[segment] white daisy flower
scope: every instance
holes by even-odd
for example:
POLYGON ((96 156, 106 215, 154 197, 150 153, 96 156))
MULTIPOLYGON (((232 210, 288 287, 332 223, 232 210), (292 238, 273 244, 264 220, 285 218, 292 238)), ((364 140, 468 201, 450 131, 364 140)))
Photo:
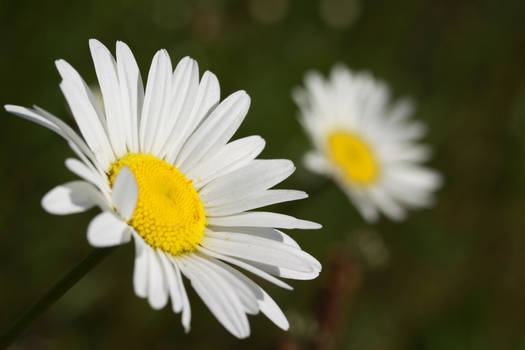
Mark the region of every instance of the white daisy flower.
POLYGON ((279 229, 318 229, 319 224, 276 213, 250 210, 276 203, 307 198, 303 191, 270 189, 291 175, 295 169, 290 160, 255 160, 266 144, 260 136, 252 136, 228 142, 243 120, 250 106, 250 98, 243 90, 233 93, 220 103, 220 85, 214 73, 205 72, 200 80, 197 62, 188 57, 183 58, 173 70, 167 50, 158 51, 152 61, 145 92, 137 64, 128 46, 120 41, 116 45, 116 61, 105 46, 95 40, 90 40, 90 47, 103 99, 103 109, 80 76, 64 59, 55 62, 62 79, 60 85, 80 130, 81 136, 61 120, 35 105, 33 109, 6 104, 7 111, 51 129, 64 138, 79 158, 66 160, 66 167, 82 179, 58 186, 44 196, 41 204, 48 212, 59 215, 83 212, 97 205, 103 211, 90 222, 87 232, 88 243, 96 247, 108 247, 122 244, 134 239, 136 250, 133 284, 138 297, 147 298, 153 309, 163 308, 170 298, 173 311, 182 314, 182 324, 187 332, 190 327, 190 307, 182 276, 186 276, 197 293, 221 324, 237 338, 249 337, 250 331, 247 315, 261 312, 283 330, 289 327, 288 321, 278 306, 263 289, 232 266, 238 267, 286 289, 293 289, 277 277, 308 280, 317 277, 322 267, 317 260, 302 250, 295 241, 279 229))
POLYGON ((296 88, 293 92, 293 96, 300 109, 300 120, 312 140, 315 149, 305 155, 305 165, 312 171, 333 178, 345 192, 361 214, 368 222, 377 221, 380 211, 393 220, 402 220, 406 215, 407 209, 429 206, 433 201, 433 192, 441 185, 441 178, 438 173, 420 164, 430 157, 430 149, 417 141, 425 134, 425 126, 419 122, 410 120, 413 109, 412 103, 405 99, 392 104, 389 90, 384 82, 374 79, 370 74, 362 72, 353 72, 341 65, 336 65, 326 81, 318 72, 309 72, 305 78, 305 88, 296 88))

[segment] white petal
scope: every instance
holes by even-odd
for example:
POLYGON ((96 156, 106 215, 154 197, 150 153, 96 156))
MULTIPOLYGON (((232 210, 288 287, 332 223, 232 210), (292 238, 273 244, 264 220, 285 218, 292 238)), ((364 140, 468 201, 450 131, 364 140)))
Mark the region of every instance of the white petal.
POLYGON ((332 168, 327 159, 318 153, 316 152, 308 152, 305 156, 303 161, 306 168, 311 171, 323 175, 327 175, 333 172, 331 168, 332 168))
POLYGON ((374 204, 369 197, 367 193, 366 189, 355 188, 342 183, 342 181, 339 181, 340 187, 345 191, 349 198, 355 206, 358 211, 363 217, 366 221, 372 223, 376 222, 379 218, 379 214, 374 204))
POLYGON ((172 68, 170 58, 166 50, 159 50, 154 57, 149 71, 140 123, 140 130, 139 135, 141 152, 146 153, 150 153, 155 142, 161 142, 161 140, 157 140, 161 121, 164 117, 164 114, 169 112, 168 100, 170 95, 172 80, 172 68))
POLYGON ((116 155, 119 159, 127 153, 126 146, 126 137, 127 121, 122 111, 122 107, 119 84, 116 68, 116 63, 113 57, 107 48, 96 39, 90 39, 89 44, 93 60, 103 99, 108 133, 110 140, 116 155))
POLYGON ((125 221, 129 221, 131 218, 135 209, 138 197, 138 186, 134 175, 127 166, 123 166, 117 175, 114 182, 112 192, 112 201, 119 213, 125 221))
POLYGON ((181 270, 180 265, 177 260, 170 256, 167 257, 170 259, 177 274, 177 282, 179 285, 179 290, 181 291, 182 301, 182 323, 186 333, 189 332, 190 328, 191 314, 191 310, 188 297, 184 286, 183 281, 181 274, 181 270))
POLYGON ((59 60, 55 62, 58 70, 64 80, 60 83, 60 87, 72 111, 77 124, 85 140, 97 158, 104 170, 108 169, 110 165, 115 158, 115 156, 107 135, 105 121, 95 100, 90 90, 77 72, 68 63, 63 60, 59 60))
POLYGON ((88 148, 86 144, 71 127, 58 118, 46 111, 36 106, 35 105, 35 110, 19 106, 11 105, 4 105, 5 109, 10 113, 14 114, 22 118, 36 123, 53 131, 65 139, 70 145, 73 150, 80 158, 84 159, 87 157, 96 167, 100 166, 92 151, 88 148))
POLYGON ((187 141, 176 160, 175 166, 180 169, 183 173, 187 173, 192 168, 207 155, 215 153, 220 147, 226 144, 236 131, 242 122, 249 108, 250 102, 249 96, 243 91, 237 91, 224 100, 197 129, 187 141))
POLYGON ((136 295, 142 298, 146 298, 148 293, 149 257, 148 250, 149 248, 140 236, 135 232, 133 232, 133 235, 135 243, 135 257, 133 277, 133 282, 134 288, 136 295))
POLYGON ((238 297, 242 304, 246 313, 254 315, 258 313, 259 309, 255 298, 249 287, 230 271, 235 269, 224 268, 227 265, 211 257, 201 254, 195 254, 191 257, 198 260, 201 265, 204 265, 215 272, 219 277, 229 284, 232 289, 238 297))
POLYGON ((47 193, 42 199, 41 203, 44 209, 51 214, 60 215, 64 215, 83 212, 91 208, 96 205, 103 207, 107 207, 105 200, 101 193, 92 185, 84 181, 72 181, 56 187, 47 193))
POLYGON ((432 153, 430 147, 422 145, 407 144, 407 145, 402 144, 396 147, 390 143, 385 143, 385 147, 381 151, 384 155, 383 154, 384 161, 390 164, 400 162, 417 162, 423 162, 429 159, 432 153))
POLYGON ((233 275, 238 278, 238 280, 246 285, 246 287, 250 289, 253 296, 256 300, 258 308, 264 314, 281 329, 286 330, 289 328, 289 323, 279 307, 265 291, 254 282, 244 275, 230 266, 218 260, 212 259, 213 262, 222 268, 228 271, 233 275))
POLYGON ((292 190, 267 190, 262 192, 252 195, 247 198, 234 200, 235 201, 229 203, 218 205, 214 207, 209 207, 209 203, 205 202, 205 210, 207 216, 222 216, 235 214, 277 203, 302 199, 309 197, 305 192, 292 190))
POLYGON ((434 191, 442 185, 442 178, 440 174, 432 170, 423 167, 402 165, 396 167, 392 167, 388 175, 392 180, 397 181, 398 185, 408 190, 419 189, 424 189, 427 191, 434 191))
POLYGON ((271 266, 280 267, 300 272, 308 273, 319 272, 321 268, 319 262, 309 255, 301 250, 275 241, 249 235, 236 233, 214 232, 208 232, 201 243, 203 247, 231 256, 256 262, 260 262, 271 266))
POLYGON ((249 262, 255 267, 272 275, 282 278, 300 280, 311 280, 316 278, 319 276, 320 270, 315 268, 308 272, 300 271, 280 266, 277 266, 254 261, 249 262))
POLYGON ((164 269, 169 292, 172 303, 172 308, 175 313, 181 312, 182 308, 182 294, 180 288, 180 284, 177 280, 177 278, 180 278, 180 274, 181 273, 177 274, 174 267, 172 263, 164 252, 157 249, 157 253, 164 269))
POLYGON ((214 179, 226 174, 230 173, 246 165, 260 154, 264 148, 266 142, 259 136, 249 136, 231 142, 222 147, 218 152, 203 160, 192 169, 187 175, 195 181, 194 185, 198 189, 214 179))
POLYGON ((138 125, 144 97, 144 90, 141 75, 135 59, 131 51, 127 45, 121 41, 117 41, 116 48, 117 68, 123 117, 125 119, 123 126, 126 137, 126 143, 128 150, 134 153, 139 153, 138 130, 138 125))
POLYGON ((418 188, 406 186, 409 184, 400 184, 398 181, 391 179, 387 176, 385 176, 385 180, 383 185, 385 190, 390 195, 398 201, 409 207, 417 208, 429 206, 433 204, 434 200, 433 192, 423 188, 418 188))
POLYGON ((25 107, 14 105, 7 104, 3 106, 7 112, 14 114, 22 118, 36 123, 51 130, 67 139, 61 129, 54 123, 40 115, 33 110, 25 107))
POLYGON ((239 338, 246 338, 250 333, 248 321, 245 313, 239 299, 231 287, 214 272, 197 263, 190 255, 179 258, 180 265, 184 274, 191 280, 192 285, 197 293, 213 314, 225 328, 235 336, 239 338))
POLYGON ((88 163, 80 161, 74 158, 68 158, 65 162, 66 167, 72 172, 83 179, 93 184, 98 187, 101 192, 105 193, 111 192, 107 183, 103 177, 88 163))
POLYGON ((295 170, 293 162, 283 159, 277 159, 273 160, 253 160, 247 165, 235 171, 212 181, 201 189, 198 196, 210 207, 216 206, 248 197, 250 194, 263 191, 276 185, 291 175, 295 170))
POLYGON ((127 224, 111 212, 106 211, 98 215, 93 219, 91 221, 88 227, 87 237, 90 244, 95 247, 108 247, 118 245, 129 242, 131 235, 131 230, 127 224))
POLYGON ((368 192, 371 199, 377 207, 381 209, 387 216, 394 220, 398 221, 403 220, 406 216, 406 211, 387 194, 383 189, 378 187, 373 187, 368 192))
POLYGON ((170 143, 169 136, 174 132, 178 132, 178 127, 181 123, 180 118, 187 118, 192 108, 197 92, 199 81, 199 75, 197 62, 189 57, 185 57, 178 63, 172 78, 171 94, 167 102, 168 112, 164 114, 160 124, 158 139, 151 152, 161 158, 167 154, 170 143))
POLYGON ((266 212, 247 212, 245 213, 222 217, 213 217, 207 218, 208 224, 218 226, 243 226, 266 227, 296 229, 318 229, 322 227, 321 225, 310 221, 297 219, 291 216, 276 213, 266 212))
POLYGON ((146 251, 147 253, 149 262, 148 267, 148 299, 150 306, 154 309, 160 309, 164 307, 167 303, 168 299, 168 292, 167 283, 166 279, 165 272, 162 266, 159 258, 155 250, 148 246, 147 247, 146 251))
POLYGON ((189 136, 193 133, 195 129, 201 122, 213 109, 219 102, 220 98, 220 87, 217 78, 213 73, 206 71, 201 79, 191 112, 189 113, 187 117, 179 118, 177 125, 172 132, 168 139, 166 146, 167 151, 166 160, 170 164, 174 162, 179 153, 181 148, 184 144, 189 136))
POLYGON ((321 271, 321 265, 319 261, 309 254, 303 251, 300 247, 284 243, 263 237, 253 235, 248 233, 240 232, 223 232, 213 231, 210 229, 206 229, 206 237, 210 237, 238 243, 246 244, 252 247, 259 247, 276 251, 280 251, 284 254, 298 259, 302 261, 300 264, 310 266, 306 269, 301 271, 312 270, 317 272, 321 271))
POLYGON ((251 235, 272 240, 298 248, 300 248, 296 241, 286 234, 280 231, 273 228, 259 227, 215 227, 209 225, 208 227, 211 231, 220 232, 242 233, 251 235))
POLYGON ((261 288, 260 290, 263 294, 262 300, 258 300, 259 307, 260 311, 272 321, 277 326, 285 331, 289 329, 289 323, 282 311, 272 298, 261 288))
POLYGON ((206 248, 200 245, 197 249, 201 252, 205 254, 227 262, 233 265, 235 265, 248 271, 282 288, 289 290, 293 290, 293 287, 269 274, 255 267, 249 263, 242 261, 206 248))

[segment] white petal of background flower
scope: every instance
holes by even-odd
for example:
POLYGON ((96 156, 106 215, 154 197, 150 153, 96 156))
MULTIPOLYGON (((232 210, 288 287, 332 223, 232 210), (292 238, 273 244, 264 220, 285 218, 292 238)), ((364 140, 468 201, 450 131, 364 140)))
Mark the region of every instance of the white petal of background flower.
POLYGON ((430 151, 428 147, 417 142, 426 132, 426 127, 423 123, 409 119, 414 109, 414 103, 408 99, 401 99, 392 103, 390 90, 384 82, 376 79, 366 72, 353 72, 341 64, 334 66, 329 77, 325 79, 319 72, 310 72, 305 75, 304 86, 293 90, 292 95, 300 109, 300 121, 311 138, 314 149, 306 154, 304 159, 305 165, 308 169, 319 174, 333 178, 345 193, 365 220, 372 222, 378 220, 380 211, 394 221, 405 219, 408 209, 428 206, 432 203, 433 194, 441 185, 440 175, 435 171, 425 167, 421 163, 429 159, 430 151), (376 166, 367 174, 374 174, 363 183, 361 178, 352 178, 348 172, 348 167, 357 164, 355 156, 344 165, 339 158, 335 159, 331 137, 336 133, 347 135, 351 140, 352 144, 359 143, 361 149, 367 149, 367 158, 376 166), (412 175, 412 171, 432 174, 425 187, 420 185, 420 179, 412 175))

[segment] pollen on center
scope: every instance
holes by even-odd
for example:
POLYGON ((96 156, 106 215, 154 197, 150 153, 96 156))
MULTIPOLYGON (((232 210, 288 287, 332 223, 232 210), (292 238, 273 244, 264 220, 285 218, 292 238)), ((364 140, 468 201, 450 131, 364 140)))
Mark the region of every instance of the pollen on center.
POLYGON ((178 255, 193 251, 203 239, 206 219, 203 203, 200 199, 197 191, 190 180, 174 166, 149 154, 135 153, 130 153, 113 163, 109 173, 109 179, 112 187, 115 178, 124 164, 133 172, 139 189, 137 203, 132 216, 128 223, 150 246, 160 249, 173 255, 178 255))

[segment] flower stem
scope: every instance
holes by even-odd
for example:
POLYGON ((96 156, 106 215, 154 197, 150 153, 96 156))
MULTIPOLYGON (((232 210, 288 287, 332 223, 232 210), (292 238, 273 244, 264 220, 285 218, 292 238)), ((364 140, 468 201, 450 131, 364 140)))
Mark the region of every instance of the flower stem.
POLYGON ((27 328, 31 323, 61 297, 83 277, 90 271, 106 258, 110 254, 118 247, 112 247, 110 248, 96 248, 76 266, 53 286, 49 291, 15 322, 13 326, 6 330, 0 337, 0 349, 5 349, 13 343, 27 328))

